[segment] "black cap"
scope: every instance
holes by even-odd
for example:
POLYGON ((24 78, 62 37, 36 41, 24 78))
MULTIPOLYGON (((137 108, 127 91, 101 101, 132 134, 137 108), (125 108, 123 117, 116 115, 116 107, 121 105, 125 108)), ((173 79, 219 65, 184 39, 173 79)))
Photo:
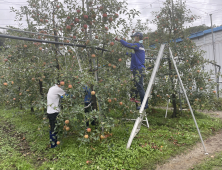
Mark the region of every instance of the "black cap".
POLYGON ((140 40, 144 39, 143 38, 143 34, 139 32, 134 33, 136 34, 131 35, 131 37, 139 36, 140 40))

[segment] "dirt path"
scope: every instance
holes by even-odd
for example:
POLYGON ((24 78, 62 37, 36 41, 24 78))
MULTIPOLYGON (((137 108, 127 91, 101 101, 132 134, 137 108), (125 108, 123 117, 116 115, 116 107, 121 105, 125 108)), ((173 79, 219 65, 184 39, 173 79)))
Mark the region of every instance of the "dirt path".
MULTIPOLYGON (((193 148, 186 151, 186 153, 182 154, 172 158, 165 164, 160 166, 158 165, 156 169, 157 170, 188 170, 188 169, 193 167, 193 166, 198 164, 208 157, 212 157, 216 154, 215 153, 222 151, 222 130, 219 130, 221 131, 215 133, 215 135, 210 137, 206 140, 204 142, 208 155, 205 155, 203 147, 201 143, 196 144, 193 148)), ((222 120, 222 112, 220 111, 214 111, 216 112, 210 111, 199 111, 201 112, 209 115, 213 117, 221 118, 222 120)))
POLYGON ((3 118, 0 117, 0 131, 4 133, 1 135, 5 135, 5 140, 11 144, 16 151, 20 152, 22 157, 25 157, 28 162, 32 162, 33 164, 36 168, 42 164, 42 163, 47 160, 44 157, 44 155, 37 155, 33 152, 31 150, 29 145, 27 141, 26 142, 25 134, 23 134, 16 132, 15 127, 15 126, 9 123, 4 121, 3 118))

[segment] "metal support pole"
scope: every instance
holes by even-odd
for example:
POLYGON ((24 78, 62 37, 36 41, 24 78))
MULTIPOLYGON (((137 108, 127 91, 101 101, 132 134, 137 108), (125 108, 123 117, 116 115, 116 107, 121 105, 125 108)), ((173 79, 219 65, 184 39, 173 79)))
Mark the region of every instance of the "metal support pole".
POLYGON ((212 39, 213 53, 214 58, 215 70, 215 82, 217 83, 217 87, 216 90, 218 95, 219 91, 219 88, 217 80, 217 74, 216 61, 216 57, 215 46, 214 41, 215 43, 213 30, 212 19, 212 14, 210 14, 211 25, 212 39))
MULTIPOLYGON (((85 45, 74 44, 70 43, 66 43, 53 41, 43 40, 30 38, 24 37, 12 36, 8 35, 0 34, 0 37, 5 38, 15 39, 20 40, 30 41, 37 42, 46 43, 55 44, 62 45, 73 46, 87 48, 91 48, 89 47, 88 47, 85 45)), ((94 49, 105 51, 109 51, 104 49, 103 49, 99 47, 97 47, 94 49)))
POLYGON ((181 95, 180 86, 179 88, 179 94, 180 106, 180 111, 182 114, 182 108, 181 95))
POLYGON ((4 27, 0 27, 0 29, 4 29, 12 31, 26 33, 38 35, 42 35, 47 37, 51 37, 65 39, 63 38, 68 39, 74 41, 81 41, 85 42, 86 40, 75 39, 68 37, 64 37, 52 35, 40 33, 36 32, 28 31, 21 30, 8 28, 4 27))
POLYGON ((167 117, 168 106, 170 101, 170 100, 171 99, 167 100, 167 107, 165 117, 166 119, 167 117))
POLYGON ((175 60, 174 60, 171 49, 169 48, 171 58, 174 65, 174 67, 178 76, 179 81, 183 91, 188 104, 190 110, 195 124, 200 138, 206 155, 207 154, 208 154, 206 151, 206 150, 201 134, 198 126, 194 115, 193 112, 193 111, 188 98, 186 92, 185 88, 184 87, 178 71, 175 60))

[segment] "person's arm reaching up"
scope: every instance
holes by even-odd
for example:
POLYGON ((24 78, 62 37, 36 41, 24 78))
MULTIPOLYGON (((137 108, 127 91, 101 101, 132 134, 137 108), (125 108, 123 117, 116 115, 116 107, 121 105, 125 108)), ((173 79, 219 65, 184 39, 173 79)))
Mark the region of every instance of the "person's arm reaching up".
POLYGON ((131 49, 138 50, 139 50, 140 46, 138 46, 138 43, 129 43, 123 40, 120 40, 121 44, 126 47, 131 49))

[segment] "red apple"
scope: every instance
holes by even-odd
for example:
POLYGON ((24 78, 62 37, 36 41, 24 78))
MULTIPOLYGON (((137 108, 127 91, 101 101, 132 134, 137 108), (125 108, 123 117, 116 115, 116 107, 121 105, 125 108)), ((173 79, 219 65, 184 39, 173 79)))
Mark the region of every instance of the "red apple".
POLYGON ((118 18, 118 14, 116 12, 114 15, 115 18, 118 18))
POLYGON ((67 25, 66 28, 67 30, 71 30, 71 26, 69 25, 67 25))
POLYGON ((76 39, 76 36, 73 36, 73 39, 76 39))
POLYGON ((77 23, 79 23, 79 19, 77 18, 76 18, 73 20, 77 23))
POLYGON ((80 13, 82 11, 79 9, 77 9, 77 13, 80 13))
POLYGON ((87 24, 84 24, 83 28, 84 27, 86 30, 87 28, 87 24))
POLYGON ((91 132, 91 128, 87 128, 87 132, 91 132))
POLYGON ((103 11, 103 6, 100 6, 99 10, 102 11, 103 11))
POLYGON ((74 26, 74 23, 69 24, 72 26, 74 26))
POLYGON ((105 27, 105 30, 108 31, 108 27, 105 27))
POLYGON ((103 17, 106 18, 107 16, 106 12, 105 14, 104 12, 103 17))
POLYGON ((67 16, 67 19, 70 19, 70 16, 67 16))
POLYGON ((84 15, 84 19, 88 19, 88 15, 84 15))
POLYGON ((110 45, 113 46, 114 44, 114 42, 111 42, 110 45))
POLYGON ((113 20, 112 17, 110 17, 109 20, 110 24, 113 20))

